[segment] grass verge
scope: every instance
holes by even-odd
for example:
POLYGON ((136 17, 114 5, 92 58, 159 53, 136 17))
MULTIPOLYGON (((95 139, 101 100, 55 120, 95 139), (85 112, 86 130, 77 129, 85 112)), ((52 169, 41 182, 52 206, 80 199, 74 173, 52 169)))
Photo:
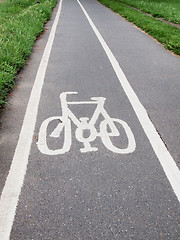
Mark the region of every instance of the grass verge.
POLYGON ((173 52, 178 55, 180 55, 180 40, 179 42, 180 36, 180 29, 179 29, 161 21, 154 18, 146 15, 135 10, 128 6, 121 3, 117 0, 99 0, 99 2, 100 2, 129 21, 134 23, 137 26, 150 35, 156 39, 167 49, 173 52))
POLYGON ((133 7, 137 8, 146 13, 148 13, 155 17, 164 19, 171 22, 180 24, 180 1, 178 0, 116 0, 119 2, 127 4, 133 7))
POLYGON ((53 7, 56 5, 56 0, 40 0, 40 4, 36 4, 36 0, 8 0, 0 3, 0 63, 0 110, 4 107, 9 93, 15 84, 15 79, 16 75, 24 65, 26 61, 32 50, 32 48, 37 37, 44 29, 44 23, 50 18, 53 7))

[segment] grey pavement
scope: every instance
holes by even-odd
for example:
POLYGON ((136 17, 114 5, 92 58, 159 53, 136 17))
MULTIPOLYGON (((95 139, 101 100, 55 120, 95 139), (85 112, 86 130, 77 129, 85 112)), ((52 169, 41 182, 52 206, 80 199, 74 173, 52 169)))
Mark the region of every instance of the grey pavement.
MULTIPOLYGON (((47 69, 39 106, 37 120, 26 174, 10 236, 11 240, 38 240, 43 239, 80 240, 130 240, 175 240, 180 239, 180 213, 179 202, 139 121, 102 47, 76 0, 63 0, 61 13, 47 69), (62 116, 63 112, 59 96, 62 92, 78 92, 77 96, 72 94, 67 96, 67 102, 91 101, 91 97, 105 97, 104 108, 111 118, 120 119, 128 124, 135 138, 136 148, 132 153, 125 154, 113 152, 104 145, 99 136, 90 144, 98 151, 89 151, 82 154, 83 143, 77 140, 77 125, 71 121, 72 144, 69 150, 62 154, 52 155, 44 154, 38 149, 37 144, 40 129, 44 120, 54 116, 62 116)), ((165 50, 160 44, 130 23, 103 6, 95 0, 86 0, 81 2, 118 61, 129 82, 142 103, 161 138, 178 166, 180 167, 180 133, 179 129, 180 111, 180 58, 165 50)), ((31 58, 20 75, 18 85, 14 92, 8 108, 3 115, 0 131, 0 187, 2 191, 11 163, 26 109, 27 104, 42 54, 57 11, 56 7, 51 20, 47 25, 45 34, 37 41, 31 58)), ((79 120, 82 117, 92 118, 96 106, 88 104, 70 105, 71 110, 79 120)), ((128 139, 123 128, 117 121, 116 125, 120 133, 120 137, 111 137, 112 144, 119 148, 127 148, 128 139)), ((64 140, 63 135, 58 138, 47 137, 47 142, 49 149, 54 150, 61 148, 64 140)), ((56 118, 48 126, 46 135, 50 135, 60 121, 56 118)), ((95 126, 100 129, 100 124, 104 119, 100 116, 95 126)), ((84 128, 85 139, 92 130, 84 128)))

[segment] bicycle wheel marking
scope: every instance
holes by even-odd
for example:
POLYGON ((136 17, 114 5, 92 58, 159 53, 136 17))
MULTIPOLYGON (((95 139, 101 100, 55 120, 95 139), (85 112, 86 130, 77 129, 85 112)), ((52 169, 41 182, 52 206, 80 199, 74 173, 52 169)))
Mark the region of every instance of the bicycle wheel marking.
POLYGON ((50 117, 42 122, 39 132, 39 139, 37 143, 38 148, 41 153, 48 155, 56 155, 63 154, 69 151, 71 147, 72 142, 72 138, 71 123, 72 122, 76 125, 75 136, 78 141, 82 143, 83 147, 79 149, 83 153, 95 151, 99 151, 97 147, 93 147, 91 143, 98 137, 100 137, 105 147, 109 150, 115 153, 122 154, 126 154, 134 152, 136 145, 135 139, 130 127, 129 127, 127 123, 122 120, 114 118, 111 118, 105 109, 104 105, 106 98, 102 97, 92 97, 91 101, 87 101, 67 102, 67 95, 78 94, 77 92, 64 92, 60 94, 60 98, 62 110, 62 116, 56 116, 50 117), (85 117, 78 119, 68 107, 68 105, 81 105, 92 104, 98 105, 97 106, 91 119, 85 117), (128 140, 127 148, 121 148, 114 146, 111 140, 111 137, 117 137, 121 138, 120 133, 115 124, 115 122, 119 124, 123 128, 125 133, 128 140), (63 147, 58 149, 53 150, 48 147, 48 138, 57 138, 64 134, 64 138, 63 147), (48 136, 47 130, 49 123, 55 120, 59 120, 58 124, 48 136), (105 118, 100 124, 100 128, 99 133, 95 127, 96 122, 98 119, 100 114, 105 118), (87 129, 90 133, 88 137, 84 137, 84 133, 87 129), (110 131, 108 131, 107 126, 109 126, 110 131))

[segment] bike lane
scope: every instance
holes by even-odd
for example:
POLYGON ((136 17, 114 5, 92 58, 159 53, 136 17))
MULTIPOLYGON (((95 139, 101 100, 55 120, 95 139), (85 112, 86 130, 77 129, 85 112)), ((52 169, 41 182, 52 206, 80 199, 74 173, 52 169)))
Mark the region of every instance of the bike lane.
POLYGON ((98 5, 94 8, 96 1, 92 1, 90 5, 88 1, 83 2, 84 7, 88 6, 88 12, 95 24, 118 61, 129 82, 146 109, 153 123, 180 169, 180 154, 179 149, 180 141, 179 134, 180 104, 180 99, 179 95, 180 89, 179 79, 180 73, 180 65, 179 56, 173 55, 162 47, 158 42, 141 30, 118 15, 116 15, 106 7, 103 14, 99 14, 101 5, 98 5), (111 15, 114 15, 112 23, 111 19, 111 15))
MULTIPOLYGON (((15 220, 12 228, 11 239, 177 239, 178 233, 179 203, 143 130, 126 95, 123 90, 109 61, 97 38, 76 1, 63 1, 62 10, 46 74, 39 107, 37 122, 32 144, 28 167, 18 206, 15 220), (76 125, 72 122, 72 144, 69 151, 63 154, 55 155, 42 154, 37 147, 40 126, 45 119, 54 116, 62 116, 62 108, 59 95, 64 92, 78 92, 78 94, 69 94, 66 99, 70 102, 81 102, 92 101, 90 97, 105 97, 104 108, 111 118, 121 119, 129 125, 135 138, 136 148, 131 154, 120 154, 107 149, 99 136, 90 145, 99 150, 83 153, 80 150, 84 145, 76 139, 76 125)), ((78 104, 70 106, 71 111, 79 118, 84 117, 92 117, 96 107, 95 104, 78 104)), ((127 148, 127 138, 122 127, 117 125, 121 137, 112 137, 112 143, 120 148, 127 148)), ((61 147, 64 139, 63 137, 55 138, 48 137, 48 147, 54 150, 61 147)), ((59 123, 58 119, 51 122, 48 128, 49 136, 59 123)), ((100 116, 95 126, 97 130, 104 117, 100 116)), ((103 7, 100 7, 101 13, 103 15, 103 7)), ((89 131, 83 133, 88 136, 89 131)))

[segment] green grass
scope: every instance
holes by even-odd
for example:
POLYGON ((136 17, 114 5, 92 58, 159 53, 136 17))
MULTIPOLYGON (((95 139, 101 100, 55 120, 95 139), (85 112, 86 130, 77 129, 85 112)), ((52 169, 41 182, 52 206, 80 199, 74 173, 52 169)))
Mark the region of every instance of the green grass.
POLYGON ((56 3, 56 0, 40 0, 41 4, 37 4, 35 0, 7 0, 0 3, 0 108, 2 108, 5 104, 9 93, 15 84, 15 79, 17 74, 24 65, 26 61, 32 50, 32 48, 37 37, 43 30, 44 23, 50 18, 52 10, 56 3))
POLYGON ((116 0, 119 2, 124 3, 139 9, 144 12, 147 13, 148 13, 155 17, 162 18, 171 22, 177 23, 180 24, 180 0, 116 0))
MULTIPOLYGON (((161 21, 154 18, 155 17, 148 16, 133 9, 124 4, 123 4, 119 2, 123 0, 99 0, 100 2, 128 20, 128 21, 132 22, 137 26, 147 33, 152 36, 156 39, 161 43, 162 43, 165 48, 173 52, 178 55, 180 55, 180 29, 179 29, 161 21)), ((148 3, 152 3, 156 0, 149 0, 148 3)), ((138 2, 138 0, 134 1, 130 1, 133 2, 138 2)), ((159 2, 163 2, 161 1, 159 0, 159 2)))

